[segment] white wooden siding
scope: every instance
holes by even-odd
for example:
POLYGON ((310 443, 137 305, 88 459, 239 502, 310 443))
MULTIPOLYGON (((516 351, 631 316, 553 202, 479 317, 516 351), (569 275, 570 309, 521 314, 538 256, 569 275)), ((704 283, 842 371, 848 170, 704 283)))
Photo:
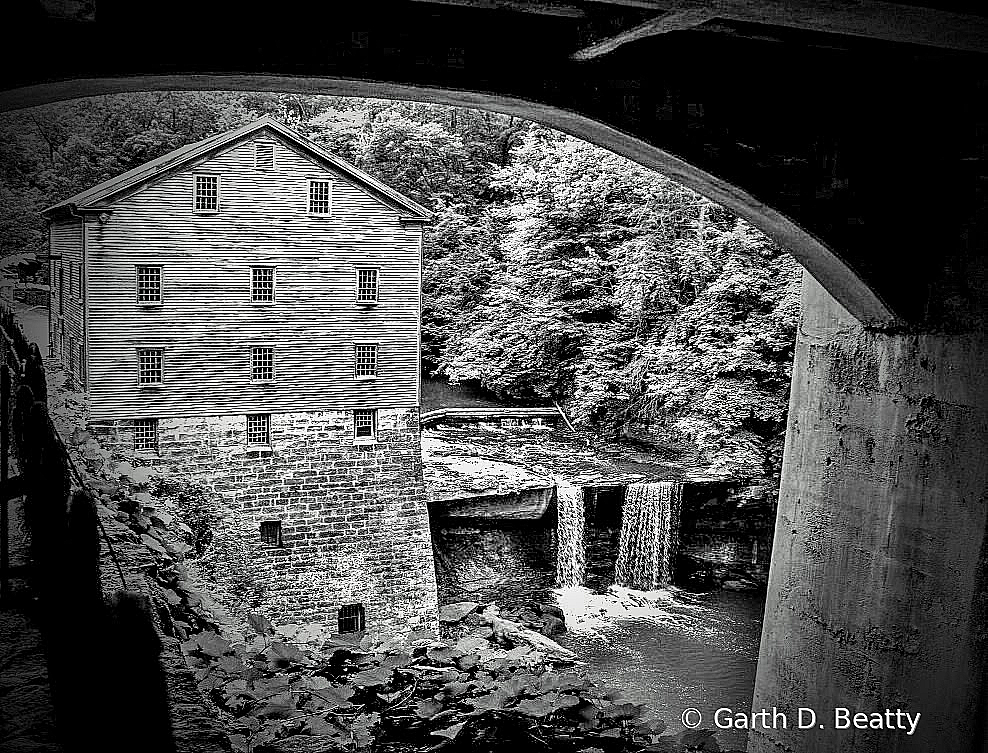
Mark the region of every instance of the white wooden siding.
POLYGON ((88 232, 89 380, 92 420, 410 406, 418 404, 418 313, 421 226, 402 226, 397 211, 357 185, 297 152, 279 139, 266 135, 257 138, 275 143, 275 170, 254 168, 254 139, 163 179, 114 204, 107 224, 92 223, 88 232), (140 347, 165 349, 164 384, 151 390, 138 388, 133 353, 140 347), (162 264, 162 306, 137 306, 135 264, 162 264), (213 214, 192 213, 193 173, 220 175, 220 212, 213 214), (359 306, 354 300, 355 269, 360 266, 379 266, 385 279, 377 306, 359 306), (251 265, 277 266, 276 303, 261 305, 250 303, 251 265), (275 346, 277 357, 276 380, 269 384, 251 384, 250 344, 275 346), (354 379, 354 341, 379 342, 379 379, 370 382, 354 379), (307 214, 309 178, 333 180, 333 205, 330 217, 307 214))
MULTIPOLYGON (((57 349, 61 347, 59 335, 63 320, 65 335, 64 348, 58 351, 57 355, 64 368, 69 369, 69 342, 84 343, 83 316, 83 300, 78 289, 78 270, 83 264, 83 225, 81 219, 73 219, 51 224, 50 230, 50 250, 53 256, 62 256, 52 262, 54 270, 58 270, 58 277, 51 280, 51 310, 50 327, 51 339, 57 349), (65 293, 60 316, 60 288, 65 293), (65 281, 59 286, 59 281, 63 276, 65 281), (70 262, 73 273, 70 275, 70 262)), ((86 291, 84 280, 82 292, 86 291)), ((78 369, 77 374, 84 369, 78 369)))

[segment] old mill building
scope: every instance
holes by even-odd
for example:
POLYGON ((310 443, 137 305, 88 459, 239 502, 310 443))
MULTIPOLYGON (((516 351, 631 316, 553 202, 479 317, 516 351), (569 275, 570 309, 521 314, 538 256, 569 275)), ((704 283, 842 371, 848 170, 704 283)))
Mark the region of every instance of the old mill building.
POLYGON ((337 621, 341 632, 432 627, 436 619, 436 586, 421 466, 419 416, 420 291, 423 224, 432 216, 426 209, 273 119, 266 118, 176 150, 56 204, 42 212, 50 224, 52 351, 88 396, 89 427, 105 446, 198 482, 222 503, 218 531, 230 559, 217 570, 251 607, 282 621, 337 621))

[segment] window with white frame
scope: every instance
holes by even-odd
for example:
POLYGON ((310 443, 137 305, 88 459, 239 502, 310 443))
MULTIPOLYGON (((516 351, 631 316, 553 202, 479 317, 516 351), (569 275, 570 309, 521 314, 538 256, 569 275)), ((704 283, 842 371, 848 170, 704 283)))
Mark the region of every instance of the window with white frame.
POLYGON ((214 175, 194 175, 194 211, 199 212, 214 212, 218 211, 218 203, 219 177, 214 175))
POLYGON ((274 168, 274 163, 275 151, 274 144, 269 142, 257 142, 255 145, 255 168, 262 170, 270 170, 274 168))
POLYGON ((377 411, 373 409, 362 409, 358 410, 354 410, 354 439, 359 440, 375 440, 377 431, 377 411))
POLYGON ((144 305, 160 304, 162 299, 162 267, 158 265, 140 265, 136 267, 137 291, 137 303, 144 305))
POLYGON ((357 271, 357 292, 356 299, 358 303, 375 303, 378 301, 379 289, 379 276, 378 269, 374 268, 359 268, 357 271))
POLYGON ((156 385, 162 383, 163 371, 163 354, 161 349, 138 349, 138 381, 139 385, 156 385))
POLYGON ((355 377, 360 378, 373 378, 378 376, 378 345, 374 344, 357 344, 355 347, 355 377))
POLYGON ((73 288, 75 279, 74 268, 74 262, 69 260, 68 267, 68 278, 69 276, 68 285, 68 293, 70 298, 74 296, 73 288))
POLYGON ((261 446, 265 447, 270 446, 271 414, 250 414, 246 416, 247 424, 247 446, 261 446))
POLYGON ((158 449, 158 419, 135 419, 133 423, 134 449, 138 451, 152 452, 157 453, 158 449))
POLYGON ((274 380, 274 348, 270 346, 256 346, 251 348, 251 382, 268 382, 274 380))
POLYGON ((251 303, 273 303, 275 299, 275 267, 262 267, 256 266, 251 268, 251 303))
POLYGON ((331 181, 311 179, 309 182, 309 201, 308 210, 310 214, 329 214, 331 210, 331 181))

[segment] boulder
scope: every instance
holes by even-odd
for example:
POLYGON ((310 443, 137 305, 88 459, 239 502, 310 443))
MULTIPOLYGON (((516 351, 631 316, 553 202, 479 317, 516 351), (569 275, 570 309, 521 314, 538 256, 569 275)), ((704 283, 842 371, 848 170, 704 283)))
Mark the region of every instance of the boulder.
POLYGON ((539 613, 544 616, 546 615, 550 615, 558 619, 563 622, 565 622, 565 612, 559 607, 552 604, 538 603, 537 606, 539 613))
POLYGON ((554 616, 548 614, 543 616, 543 624, 540 632, 547 637, 551 637, 565 633, 567 629, 564 621, 554 616))
POLYGON ((439 618, 440 622, 449 624, 459 622, 464 619, 467 615, 475 611, 479 605, 477 602, 464 601, 443 605, 439 611, 439 618))
POLYGON ((505 615, 515 621, 523 623, 540 623, 540 615, 532 609, 524 608, 513 614, 505 615))
POLYGON ((160 555, 165 555, 166 551, 160 542, 155 538, 147 534, 142 534, 140 538, 144 545, 148 548, 160 555))
POLYGON ((722 583, 722 588, 726 590, 742 591, 755 590, 759 588, 758 584, 750 581, 734 580, 727 580, 722 583))
POLYGON ((561 646, 546 636, 518 624, 497 616, 490 610, 485 610, 482 616, 488 620, 493 632, 493 637, 498 643, 516 646, 526 646, 536 650, 543 654, 551 661, 569 663, 576 660, 576 654, 561 646))

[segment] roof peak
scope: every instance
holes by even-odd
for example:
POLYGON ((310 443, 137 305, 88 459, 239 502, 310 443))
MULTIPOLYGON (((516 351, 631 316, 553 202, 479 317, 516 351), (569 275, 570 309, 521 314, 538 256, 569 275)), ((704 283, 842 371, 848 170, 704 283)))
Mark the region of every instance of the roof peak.
POLYGON ((178 148, 100 183, 59 202, 41 211, 41 215, 49 218, 59 210, 93 209, 95 204, 102 202, 111 203, 123 192, 149 182, 180 169, 185 165, 209 153, 234 144, 240 139, 264 127, 270 127, 277 133, 293 142, 318 159, 328 164, 401 207, 413 217, 424 220, 431 219, 432 213, 426 208, 312 141, 270 114, 266 114, 245 124, 178 148))

